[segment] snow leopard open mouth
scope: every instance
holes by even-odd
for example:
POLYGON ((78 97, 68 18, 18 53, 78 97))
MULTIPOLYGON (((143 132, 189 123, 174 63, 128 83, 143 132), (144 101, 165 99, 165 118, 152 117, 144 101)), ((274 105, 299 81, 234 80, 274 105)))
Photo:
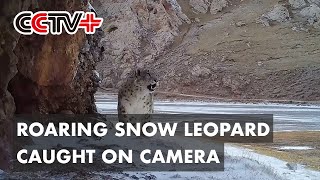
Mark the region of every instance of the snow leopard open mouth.
POLYGON ((155 84, 151 84, 146 87, 151 91, 154 91, 157 85, 156 82, 155 84))

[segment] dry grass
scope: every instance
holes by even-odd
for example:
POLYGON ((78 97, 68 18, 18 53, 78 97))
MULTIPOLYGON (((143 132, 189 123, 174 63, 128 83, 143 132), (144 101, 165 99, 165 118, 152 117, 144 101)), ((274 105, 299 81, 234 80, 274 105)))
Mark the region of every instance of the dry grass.
POLYGON ((304 131, 302 132, 280 132, 274 133, 274 143, 254 144, 250 144, 245 148, 253 149, 259 153, 274 157, 290 162, 302 164, 308 167, 316 170, 320 170, 320 132, 308 131, 304 131), (314 148, 310 150, 280 150, 276 148, 281 146, 308 146, 314 148))

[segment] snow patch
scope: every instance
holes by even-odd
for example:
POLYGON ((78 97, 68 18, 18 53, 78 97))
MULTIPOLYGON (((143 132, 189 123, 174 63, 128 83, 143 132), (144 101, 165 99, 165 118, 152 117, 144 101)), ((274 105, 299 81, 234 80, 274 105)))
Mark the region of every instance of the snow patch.
POLYGON ((280 160, 276 158, 256 153, 254 151, 239 147, 230 145, 225 145, 225 150, 226 156, 239 157, 252 160, 259 162, 259 164, 264 165, 264 166, 275 174, 282 178, 286 179, 303 180, 315 180, 319 178, 320 177, 320 173, 319 171, 315 171, 308 169, 306 169, 303 165, 297 164, 297 170, 294 171, 289 169, 287 166, 287 162, 280 160))
POLYGON ((310 150, 314 149, 314 148, 307 146, 280 146, 282 147, 277 147, 278 150, 310 150))

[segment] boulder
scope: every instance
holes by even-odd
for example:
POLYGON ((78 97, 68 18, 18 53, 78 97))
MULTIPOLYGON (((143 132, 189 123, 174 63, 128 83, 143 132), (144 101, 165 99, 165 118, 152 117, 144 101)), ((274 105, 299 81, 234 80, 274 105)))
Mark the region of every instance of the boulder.
POLYGON ((228 1, 226 0, 214 0, 211 2, 210 9, 210 13, 212 14, 216 14, 221 11, 222 11, 222 9, 228 6, 228 1))
POLYGON ((289 0, 289 2, 292 8, 295 9, 299 9, 304 7, 308 4, 304 1, 306 0, 289 0))
POLYGON ((203 14, 207 13, 210 6, 210 4, 209 0, 190 0, 189 3, 192 7, 195 12, 198 13, 203 13, 203 14))
POLYGON ((300 15, 305 18, 306 18, 308 22, 312 25, 320 20, 320 7, 319 7, 315 4, 311 4, 311 5, 305 8, 304 8, 300 11, 300 15))
POLYGON ((267 13, 263 15, 261 15, 265 18, 266 18, 271 21, 276 21, 280 23, 286 22, 286 21, 290 20, 290 15, 288 10, 285 6, 278 4, 276 5, 275 5, 273 9, 267 13))

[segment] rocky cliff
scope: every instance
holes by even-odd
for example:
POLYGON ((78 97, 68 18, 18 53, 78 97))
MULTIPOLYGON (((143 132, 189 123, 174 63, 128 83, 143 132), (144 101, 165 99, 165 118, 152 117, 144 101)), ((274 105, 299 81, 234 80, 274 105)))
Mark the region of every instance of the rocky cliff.
POLYGON ((180 7, 175 0, 125 0, 107 1, 99 0, 94 2, 94 6, 97 7, 98 14, 104 17, 104 25, 103 29, 105 36, 101 42, 105 48, 103 62, 98 64, 100 74, 103 80, 102 85, 106 87, 116 87, 123 78, 131 71, 132 67, 141 66, 147 64, 151 64, 169 48, 179 34, 179 28, 181 25, 191 23, 187 16, 182 12, 180 7))
POLYGON ((158 71, 162 78, 160 85, 160 91, 171 93, 180 93, 241 100, 279 100, 320 101, 319 89, 320 85, 319 77, 320 73, 319 29, 320 15, 319 0, 284 0, 280 1, 246 0, 182 0, 136 1, 102 1, 99 10, 109 22, 104 31, 108 34, 102 43, 109 47, 104 59, 98 66, 99 71, 103 76, 103 86, 117 89, 118 81, 127 73, 127 68, 137 66, 149 66, 158 71), (164 31, 169 32, 163 37, 164 31), (180 21, 173 21, 179 17, 180 21))
POLYGON ((101 61, 101 54, 104 49, 99 43, 103 33, 100 31, 93 35, 85 35, 84 32, 80 31, 74 35, 63 34, 58 36, 47 35, 47 36, 34 35, 28 36, 20 36, 13 28, 12 22, 15 15, 19 12, 25 10, 37 11, 38 10, 66 10, 71 12, 78 10, 87 10, 87 1, 71 0, 62 1, 58 0, 44 0, 38 1, 24 0, 0 1, 1 12, 0 23, 1 23, 0 40, 1 44, 0 53, 0 122, 0 169, 8 168, 10 156, 11 133, 12 120, 14 112, 19 113, 58 113, 62 112, 75 113, 95 113, 96 109, 94 103, 94 94, 98 85, 98 80, 95 71, 96 62, 101 61))

